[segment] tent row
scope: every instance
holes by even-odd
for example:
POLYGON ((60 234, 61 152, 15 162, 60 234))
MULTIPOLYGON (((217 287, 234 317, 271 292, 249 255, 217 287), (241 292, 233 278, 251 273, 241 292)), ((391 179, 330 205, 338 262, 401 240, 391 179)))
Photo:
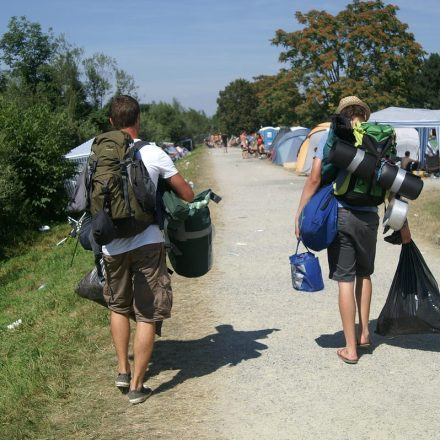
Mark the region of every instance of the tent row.
MULTIPOLYGON (((403 157, 406 151, 410 151, 410 157, 419 161, 427 169, 432 161, 437 162, 437 168, 440 167, 438 148, 431 149, 429 141, 429 134, 435 132, 435 145, 439 145, 440 129, 440 110, 414 109, 391 107, 371 114, 369 121, 391 125, 396 129, 397 157, 403 157)), ((330 122, 325 122, 318 125, 311 130, 303 127, 265 127, 259 130, 264 139, 265 147, 268 151, 273 162, 278 165, 282 165, 301 174, 309 174, 318 144, 323 135, 329 130, 330 122)))
POLYGON ((323 134, 329 129, 330 123, 324 123, 319 125, 311 130, 304 127, 283 127, 279 128, 269 127, 265 127, 259 130, 263 137, 265 143, 265 147, 273 163, 295 170, 301 173, 307 173, 310 171, 312 162, 316 148, 323 134), (269 137, 269 143, 265 142, 269 137), (267 133, 270 133, 268 137, 267 133))

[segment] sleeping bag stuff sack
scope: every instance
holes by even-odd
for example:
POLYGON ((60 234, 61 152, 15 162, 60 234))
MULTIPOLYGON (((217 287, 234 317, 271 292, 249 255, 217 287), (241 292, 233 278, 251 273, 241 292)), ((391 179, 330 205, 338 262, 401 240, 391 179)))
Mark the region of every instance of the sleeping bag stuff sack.
POLYGON ((198 194, 191 203, 186 202, 179 198, 173 191, 169 190, 164 191, 162 199, 166 215, 166 219, 164 229, 168 256, 171 264, 176 273, 182 276, 190 278, 203 276, 212 268, 212 224, 208 205, 211 199, 217 203, 222 199, 209 189, 198 194))
POLYGON ((300 229, 300 238, 306 247, 316 251, 320 251, 327 248, 335 239, 337 232, 337 225, 338 207, 336 198, 334 197, 333 188, 331 184, 322 188, 312 196, 301 212, 299 223, 300 229))

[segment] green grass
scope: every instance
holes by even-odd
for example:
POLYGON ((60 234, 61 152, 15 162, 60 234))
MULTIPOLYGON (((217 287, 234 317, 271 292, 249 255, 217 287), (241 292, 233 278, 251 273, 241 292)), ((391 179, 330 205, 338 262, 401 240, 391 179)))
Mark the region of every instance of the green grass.
POLYGON ((199 145, 197 148, 192 151, 190 155, 176 162, 175 164, 180 174, 181 174, 189 181, 197 181, 198 176, 200 172, 200 166, 201 168, 200 160, 201 156, 206 153, 207 148, 203 145, 199 145))
POLYGON ((79 248, 72 267, 70 263, 74 246, 73 239, 58 247, 54 246, 70 229, 66 224, 55 227, 21 255, 0 264, 0 381, 0 431, 4 439, 33 438, 46 429, 51 430, 45 415, 53 402, 66 396, 69 392, 71 368, 83 362, 85 357, 93 352, 96 342, 94 335, 98 328, 109 325, 105 309, 79 297, 73 292, 78 280, 93 267, 93 255, 79 248), (8 330, 6 326, 18 319, 22 319, 22 325, 15 330, 8 330))
POLYGON ((412 234, 431 242, 435 242, 440 234, 440 225, 438 220, 440 216, 440 189, 434 188, 428 188, 430 189, 423 190, 420 196, 415 200, 409 202, 409 223, 412 234))
MULTIPOLYGON (((54 417, 48 417, 52 412, 64 414, 60 410, 71 394, 72 387, 85 364, 92 366, 99 356, 99 349, 109 344, 108 313, 105 308, 76 296, 74 289, 78 282, 93 266, 93 254, 83 250, 79 245, 72 267, 71 262, 75 242, 72 238, 60 246, 54 246, 71 230, 67 224, 54 226, 50 232, 41 234, 27 248, 23 244, 13 252, 13 257, 0 263, 0 438, 9 440, 27 438, 55 438, 54 433, 59 432, 54 417), (17 320, 22 319, 22 325, 15 330, 8 330, 7 325, 17 320)), ((206 149, 201 147, 176 164, 182 175, 189 180, 196 181, 201 166, 199 160, 206 149)), ((93 424, 97 419, 97 414, 91 411, 84 414, 77 408, 82 418, 74 423, 93 424)))

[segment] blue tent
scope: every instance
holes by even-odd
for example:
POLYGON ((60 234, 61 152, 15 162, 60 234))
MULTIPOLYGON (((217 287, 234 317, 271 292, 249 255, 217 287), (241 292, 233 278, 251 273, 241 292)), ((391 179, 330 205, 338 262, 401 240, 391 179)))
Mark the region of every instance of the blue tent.
POLYGON ((302 128, 295 128, 294 131, 289 131, 285 133, 279 140, 278 138, 275 146, 274 144, 274 155, 272 156, 272 160, 275 164, 282 165, 286 162, 296 162, 298 153, 300 147, 310 130, 307 128, 300 127, 302 128))
POLYGON ((262 135, 265 149, 268 150, 272 148, 272 144, 278 134, 279 128, 271 127, 262 127, 258 132, 262 135))

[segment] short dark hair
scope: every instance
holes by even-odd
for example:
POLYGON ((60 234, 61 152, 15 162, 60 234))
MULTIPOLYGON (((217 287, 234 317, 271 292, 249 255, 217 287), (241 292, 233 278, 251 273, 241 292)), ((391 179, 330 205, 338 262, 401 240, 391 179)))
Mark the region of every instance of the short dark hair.
POLYGON ((112 121, 113 127, 116 129, 121 129, 134 126, 138 118, 140 113, 140 109, 139 104, 137 100, 127 95, 120 95, 112 98, 110 110, 110 117, 112 121))
POLYGON ((404 153, 406 157, 409 157, 410 155, 410 151, 405 151, 405 153, 404 153))
POLYGON ((358 105, 351 105, 346 107, 340 112, 341 116, 351 119, 354 117, 362 118, 364 121, 366 118, 366 112, 364 108, 358 105))

